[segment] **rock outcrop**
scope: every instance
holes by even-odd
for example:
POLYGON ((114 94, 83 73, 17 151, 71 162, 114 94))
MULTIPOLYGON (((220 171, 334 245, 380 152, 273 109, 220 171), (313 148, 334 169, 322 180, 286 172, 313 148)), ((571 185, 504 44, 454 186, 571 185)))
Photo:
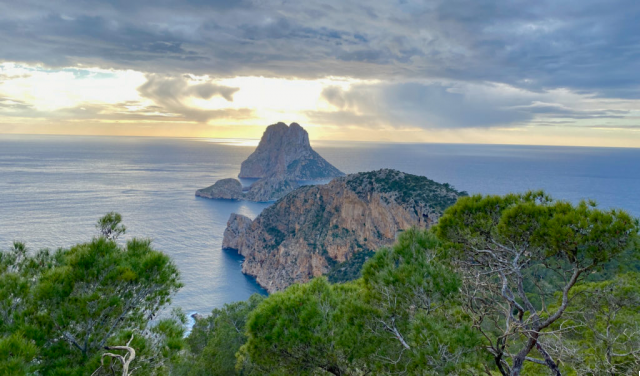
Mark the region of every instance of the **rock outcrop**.
POLYGON ((196 196, 207 198, 222 199, 226 199, 237 200, 244 199, 244 195, 242 185, 237 179, 231 178, 223 179, 218 181, 213 185, 209 187, 197 190, 196 192, 196 196))
POLYGON ((224 179, 217 181, 214 185, 196 191, 196 196, 213 199, 246 200, 251 201, 262 202, 275 201, 285 196, 286 194, 299 187, 296 180, 271 177, 258 180, 250 186, 249 190, 245 192, 239 180, 232 178, 224 179))
POLYGON ((244 195, 244 199, 251 201, 263 202, 268 201, 275 201, 283 197, 290 192, 299 187, 297 181, 293 179, 271 176, 273 177, 262 178, 251 185, 249 191, 244 195))
POLYGON ((298 187, 298 180, 322 180, 345 175, 328 162, 312 149, 310 145, 308 134, 299 124, 293 123, 289 126, 283 123, 277 123, 267 127, 256 150, 241 165, 240 178, 258 178, 259 180, 253 183, 245 193, 239 180, 233 178, 220 180, 213 185, 196 191, 196 196, 215 199, 228 199, 258 201, 274 201, 281 198, 298 187))
POLYGON ((426 228, 436 223, 445 208, 453 204, 462 193, 445 184, 439 184, 424 177, 407 174, 394 170, 384 169, 378 171, 354 174, 335 179, 326 185, 300 187, 266 209, 254 220, 235 214, 231 216, 224 234, 223 247, 235 249, 245 257, 242 272, 256 277, 257 281, 270 292, 281 290, 296 282, 305 282, 316 276, 327 274, 336 281, 357 278, 362 263, 379 247, 392 244, 398 232, 415 226, 426 228))
POLYGON ((243 215, 232 213, 227 223, 227 226, 224 232, 222 247, 224 249, 239 249, 244 248, 244 235, 253 221, 249 218, 243 215))
POLYGON ((345 175, 334 167, 311 148, 308 133, 298 123, 293 123, 289 126, 281 122, 267 127, 256 150, 241 164, 240 178, 253 178, 282 177, 295 180, 314 180, 329 179, 345 175))

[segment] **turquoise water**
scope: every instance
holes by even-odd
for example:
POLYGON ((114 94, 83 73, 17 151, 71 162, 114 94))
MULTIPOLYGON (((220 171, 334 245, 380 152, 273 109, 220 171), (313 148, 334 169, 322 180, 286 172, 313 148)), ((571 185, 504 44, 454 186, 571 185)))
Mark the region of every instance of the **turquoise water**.
MULTIPOLYGON (((241 274, 241 256, 221 249, 222 235, 230 214, 234 212, 254 217, 269 204, 210 200, 194 197, 195 190, 214 183, 218 179, 237 176, 241 163, 255 148, 233 140, 218 142, 201 139, 175 139, 120 137, 38 136, 0 135, 0 247, 7 249, 13 240, 24 240, 31 249, 64 247, 90 239, 95 233, 94 222, 107 211, 120 211, 128 230, 126 237, 152 237, 156 248, 172 256, 181 270, 185 286, 174 299, 174 304, 183 307, 185 311, 206 313, 229 302, 245 299, 254 292, 265 293, 252 279, 241 274)), ((620 207, 640 217, 640 149, 585 148, 489 145, 389 144, 336 142, 316 142, 313 147, 330 162, 343 171, 349 173, 387 167, 425 176, 440 182, 446 182, 471 193, 492 193, 499 194, 543 188, 558 198, 576 201, 582 198, 593 198, 603 207, 620 207)))

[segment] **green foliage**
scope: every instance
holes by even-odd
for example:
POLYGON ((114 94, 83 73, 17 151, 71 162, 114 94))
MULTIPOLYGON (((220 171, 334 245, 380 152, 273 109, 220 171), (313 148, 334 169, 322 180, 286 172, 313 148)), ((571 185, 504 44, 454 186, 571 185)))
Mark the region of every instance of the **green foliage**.
MULTIPOLYGON (((186 316, 179 310, 174 310, 171 316, 148 324, 143 331, 122 330, 108 340, 107 346, 110 353, 125 355, 126 351, 113 349, 114 347, 126 344, 135 350, 136 357, 130 368, 131 373, 143 375, 177 375, 183 361, 183 356, 186 346, 184 338, 185 332, 186 316)), ((84 368, 88 370, 95 370, 90 374, 94 376, 122 374, 122 363, 111 357, 107 357, 103 355, 104 363, 100 361, 98 356, 93 357, 84 368)))
POLYGON ((553 329, 570 328, 562 332, 563 345, 554 347, 563 351, 555 356, 562 357, 567 369, 575 369, 581 375, 598 375, 605 374, 616 375, 635 373, 640 365, 640 273, 630 273, 617 276, 610 280, 586 283, 577 286, 572 290, 571 297, 574 306, 569 309, 562 320, 553 329))
POLYGON ((33 342, 26 339, 19 333, 14 333, 8 336, 0 338, 0 374, 5 375, 25 375, 31 373, 36 367, 34 360, 36 357, 38 349, 33 342))
POLYGON ((607 269, 609 263, 634 250, 637 243, 638 221, 621 210, 598 210, 593 202, 582 201, 576 205, 563 201, 555 201, 542 191, 502 196, 486 196, 478 195, 461 199, 446 211, 436 228, 437 235, 447 243, 457 269, 463 277, 462 289, 466 310, 471 314, 476 327, 489 342, 486 347, 494 359, 499 371, 504 374, 519 374, 525 361, 546 362, 556 373, 558 366, 549 354, 551 346, 547 344, 551 326, 574 304, 570 298, 570 293, 577 283, 586 279, 589 275, 607 269), (548 302, 558 293, 562 296, 560 304, 549 306, 548 302), (533 349, 541 358, 531 359, 526 357, 533 349))
POLYGON ((399 236, 392 249, 382 249, 364 266, 362 282, 365 302, 371 309, 371 316, 367 320, 368 328, 373 332, 378 344, 375 355, 378 370, 386 373, 439 374, 461 372, 478 364, 475 348, 479 343, 479 336, 472 329, 467 315, 462 312, 456 299, 461 282, 459 276, 437 258, 440 243, 432 233, 422 230, 410 229, 399 236))
MULTIPOLYGON (((223 375, 231 375, 236 373, 236 354, 246 341, 245 326, 248 316, 264 299, 263 295, 253 294, 248 300, 229 304, 220 309, 214 309, 209 317, 198 318, 187 341, 190 351, 188 359, 188 366, 177 374, 193 376, 200 376, 216 374, 223 375)), ((253 365, 249 362, 238 364, 238 374, 245 375, 253 374, 253 365)))
POLYGON ((247 326, 249 338, 240 351, 240 362, 249 360, 265 373, 315 374, 330 373, 337 375, 374 373, 379 374, 407 373, 412 374, 431 374, 454 373, 475 368, 479 363, 475 349, 480 339, 468 323, 468 318, 459 308, 455 300, 460 282, 458 276, 436 259, 436 250, 440 242, 427 231, 411 230, 402 234, 393 249, 381 249, 365 265, 362 278, 354 282, 331 286, 324 278, 317 278, 306 284, 293 286, 270 296, 251 313, 247 326))
MULTIPOLYGON (((344 262, 334 264, 326 275, 330 283, 341 283, 354 280, 361 277, 361 272, 366 261, 375 255, 375 252, 370 250, 364 249, 364 250, 354 253, 350 259, 344 262)), ((329 258, 329 260, 333 260, 329 258)))
MULTIPOLYGON (((22 243, 16 243, 10 251, 0 253, 0 336, 10 337, 19 332, 26 341, 35 345, 37 349, 37 357, 33 365, 38 372, 46 374, 84 374, 93 372, 105 345, 110 344, 112 340, 136 333, 135 341, 142 341, 145 335, 151 333, 147 328, 149 320, 169 301, 171 296, 181 287, 178 270, 169 257, 153 249, 149 240, 131 239, 124 247, 117 244, 113 235, 123 228, 116 223, 112 235, 95 238, 89 242, 53 252, 43 250, 31 254, 22 243)), ((108 216, 119 223, 120 216, 111 212, 108 216)), ((158 330, 164 326, 157 325, 158 330)))
POLYGON ((523 194, 510 194, 503 197, 477 195, 460 199, 456 204, 447 210, 437 226, 437 235, 459 249, 467 252, 472 248, 480 249, 493 242, 511 243, 513 248, 526 248, 529 253, 527 257, 533 260, 563 259, 583 267, 595 266, 606 263, 633 245, 638 231, 638 220, 630 217, 626 212, 615 209, 604 211, 595 208, 592 202, 582 201, 576 206, 564 201, 557 201, 540 191, 523 194))
POLYGON ((336 374, 344 374, 366 366, 360 361, 363 352, 367 352, 368 346, 363 337, 366 333, 355 315, 348 315, 359 301, 360 291, 356 285, 331 285, 323 278, 317 278, 306 284, 289 286, 285 291, 275 293, 263 301, 251 314, 247 323, 248 341, 240 350, 239 365, 248 359, 266 373, 281 372, 303 375, 316 373, 320 370, 336 374))
POLYGON ((440 213, 446 208, 454 204, 459 196, 466 196, 467 192, 460 192, 448 184, 441 184, 422 176, 403 173, 396 170, 385 169, 377 171, 364 172, 348 176, 347 186, 356 193, 365 195, 372 186, 377 192, 394 194, 400 204, 408 204, 412 202, 422 202, 434 209, 436 213, 440 213))
MULTIPOLYGON (((383 374, 429 375, 452 374, 565 374, 595 374, 628 372, 638 361, 639 286, 637 275, 612 278, 622 270, 635 270, 639 254, 635 248, 639 223, 621 210, 602 211, 586 201, 575 205, 553 199, 539 191, 521 195, 475 196, 461 199, 445 213, 434 232, 412 229, 401 234, 393 247, 380 249, 374 254, 361 252, 362 257, 353 262, 334 265, 330 277, 333 282, 353 277, 363 262, 361 277, 354 281, 332 286, 324 277, 275 293, 262 301, 230 305, 201 320, 189 339, 194 374, 346 375, 383 374), (231 366, 235 357, 235 372, 231 366)), ((358 184, 377 184, 398 191, 393 173, 384 181, 372 181, 365 174, 358 184)))
MULTIPOLYGON (((33 289, 34 298, 48 310, 40 313, 41 320, 57 334, 62 336, 85 356, 91 355, 103 347, 110 336, 120 328, 143 329, 147 322, 146 318, 152 316, 164 305, 168 302, 169 298, 181 285, 178 280, 178 269, 167 256, 152 249, 150 241, 133 239, 123 249, 114 242, 102 237, 91 242, 73 247, 69 250, 60 251, 55 257, 60 259, 60 264, 44 273, 39 282, 33 289)), ((65 342, 59 342, 59 346, 67 347, 65 342)))
POLYGON ((118 237, 126 232, 126 227, 121 224, 122 218, 121 214, 114 212, 110 212, 98 220, 96 227, 99 231, 102 236, 110 240, 116 240, 118 237))

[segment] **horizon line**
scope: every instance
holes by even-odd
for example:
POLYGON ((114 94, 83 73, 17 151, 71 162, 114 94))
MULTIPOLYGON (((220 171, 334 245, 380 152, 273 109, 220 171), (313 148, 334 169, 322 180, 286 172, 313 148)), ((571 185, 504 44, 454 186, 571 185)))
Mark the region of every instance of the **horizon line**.
MULTIPOLYGON (((546 144, 541 143, 537 144, 511 143, 483 143, 461 142, 412 142, 385 140, 378 141, 362 140, 326 139, 312 139, 311 143, 318 141, 323 142, 329 141, 334 142, 356 143, 381 144, 436 145, 461 145, 492 146, 538 146, 557 147, 580 148, 620 149, 640 149, 640 147, 628 146, 609 146, 587 145, 546 144)), ((70 137, 110 137, 133 138, 147 138, 170 139, 201 139, 224 140, 245 140, 258 141, 262 138, 225 137, 195 136, 173 136, 151 135, 121 135, 99 134, 74 134, 52 133, 8 133, 0 132, 0 137, 5 136, 47 136, 70 137)))

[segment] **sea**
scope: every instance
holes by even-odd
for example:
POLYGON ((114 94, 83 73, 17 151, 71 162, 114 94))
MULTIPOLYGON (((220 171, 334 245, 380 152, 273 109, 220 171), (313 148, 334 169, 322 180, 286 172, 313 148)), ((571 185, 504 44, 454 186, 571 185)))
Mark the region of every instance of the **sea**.
MULTIPOLYGON (((185 312, 206 314, 226 303, 247 299, 252 293, 267 294, 253 279, 241 273, 242 256, 221 248, 224 229, 231 213, 239 213, 254 218, 270 203, 212 200, 195 197, 196 190, 210 185, 220 179, 238 176, 241 162, 251 154, 258 141, 237 139, 110 137, 16 135, 0 135, 0 249, 9 249, 14 240, 24 241, 31 250, 66 247, 89 240, 97 234, 95 224, 98 218, 110 211, 121 212, 127 232, 122 241, 134 237, 151 238, 155 248, 171 256, 179 268, 184 286, 173 299, 173 306, 182 308, 185 312)), ((346 173, 392 168, 450 184, 469 193, 498 194, 543 189, 556 198, 576 202, 582 199, 595 199, 601 208, 620 208, 640 217, 640 149, 504 145, 442 144, 417 144, 317 141, 311 144, 325 159, 346 173)))

